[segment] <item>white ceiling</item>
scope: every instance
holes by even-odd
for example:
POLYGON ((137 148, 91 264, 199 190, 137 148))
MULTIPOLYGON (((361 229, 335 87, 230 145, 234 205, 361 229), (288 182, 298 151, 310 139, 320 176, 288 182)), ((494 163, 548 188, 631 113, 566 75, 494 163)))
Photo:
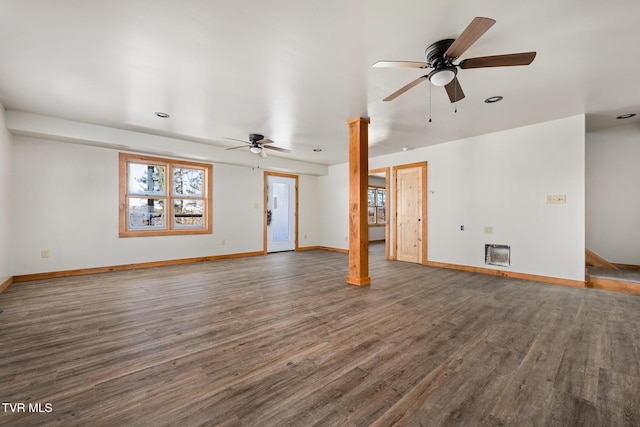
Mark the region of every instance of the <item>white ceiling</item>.
POLYGON ((640 0, 540 0, 536 2, 457 0, 273 0, 269 1, 159 0, 28 0, 0 0, 0 103, 10 109, 190 140, 227 148, 238 144, 223 137, 246 139, 248 133, 261 133, 293 153, 274 155, 326 164, 348 162, 348 120, 360 116, 370 117, 370 157, 453 140, 583 113, 587 114, 587 128, 600 128, 637 122, 639 117, 623 121, 614 118, 621 113, 640 113, 640 54, 640 0), (474 16, 489 16, 498 22, 465 53, 462 58, 537 50, 537 56, 531 66, 460 70, 458 76, 466 95, 455 111, 443 88, 432 87, 431 107, 432 123, 428 123, 429 83, 423 83, 389 103, 381 99, 425 73, 424 69, 371 68, 376 60, 423 60, 426 46, 441 39, 458 37, 474 16), (482 101, 493 94, 505 97, 502 102, 489 105, 482 101), (157 110, 172 115, 164 120, 153 116, 157 110))

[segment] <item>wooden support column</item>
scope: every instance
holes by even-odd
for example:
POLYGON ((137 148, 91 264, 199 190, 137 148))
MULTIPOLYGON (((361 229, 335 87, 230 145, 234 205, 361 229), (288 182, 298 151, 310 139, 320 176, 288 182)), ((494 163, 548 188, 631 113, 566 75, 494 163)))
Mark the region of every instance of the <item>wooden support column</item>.
POLYGON ((368 232, 367 209, 368 171, 368 132, 369 118, 358 118, 349 121, 349 178, 350 182, 349 201, 349 274, 347 278, 347 283, 360 286, 369 285, 371 281, 368 270, 368 232))

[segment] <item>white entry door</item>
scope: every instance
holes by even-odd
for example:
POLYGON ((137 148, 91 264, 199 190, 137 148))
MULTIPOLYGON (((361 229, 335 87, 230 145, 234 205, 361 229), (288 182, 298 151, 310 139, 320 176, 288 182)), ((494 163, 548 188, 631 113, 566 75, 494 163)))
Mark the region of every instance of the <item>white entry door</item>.
POLYGON ((295 250, 296 220, 296 179, 294 178, 272 175, 267 175, 267 253, 295 250))

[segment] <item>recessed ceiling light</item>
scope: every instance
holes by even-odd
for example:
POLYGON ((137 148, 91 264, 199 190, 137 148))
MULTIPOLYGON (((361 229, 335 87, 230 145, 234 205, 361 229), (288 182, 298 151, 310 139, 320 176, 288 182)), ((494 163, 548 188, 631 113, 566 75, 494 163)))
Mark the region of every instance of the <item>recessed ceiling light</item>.
POLYGON ((493 96, 484 100, 485 103, 495 103, 500 101, 504 98, 501 96, 493 96))
POLYGON ((155 116, 159 117, 160 118, 168 118, 171 116, 167 113, 161 112, 155 112, 155 116))
POLYGON ((316 152, 322 152, 322 149, 320 148, 314 148, 313 151, 316 152))
POLYGON ((630 113, 628 114, 624 114, 616 117, 616 119, 627 119, 636 116, 636 114, 634 113, 630 113))

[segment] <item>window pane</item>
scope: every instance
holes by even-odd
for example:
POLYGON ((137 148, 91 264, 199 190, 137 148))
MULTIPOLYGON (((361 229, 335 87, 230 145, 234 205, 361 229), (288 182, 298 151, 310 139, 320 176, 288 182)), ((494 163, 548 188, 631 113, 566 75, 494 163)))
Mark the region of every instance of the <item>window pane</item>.
POLYGON ((386 223, 386 211, 384 206, 380 207, 377 207, 377 222, 378 224, 382 224, 386 223))
POLYGON ((289 197, 290 191, 290 187, 288 183, 276 182, 273 185, 272 222, 271 220, 272 238, 272 242, 277 243, 282 243, 291 241, 290 230, 289 213, 290 201, 289 197))
POLYGON ((165 168, 162 166, 142 164, 133 163, 129 163, 128 168, 128 190, 129 194, 144 195, 165 195, 165 168))
POLYGON ((377 206, 385 206, 385 190, 383 189, 378 189, 377 192, 377 206))
POLYGON ((203 170, 180 168, 173 168, 173 194, 178 196, 199 197, 203 196, 204 172, 203 170))
POLYGON ((371 224, 375 224, 376 222, 376 208, 374 207, 369 207, 368 210, 368 223, 371 224))
POLYGON ((174 200, 174 221, 173 223, 175 227, 184 228, 204 228, 204 200, 174 200))
POLYGON ((164 228, 165 224, 164 218, 165 216, 164 200, 145 198, 129 198, 128 217, 129 229, 141 229, 164 228))
POLYGON ((375 206, 376 204, 376 199, 375 201, 376 194, 376 190, 373 188, 368 188, 368 206, 375 206))

